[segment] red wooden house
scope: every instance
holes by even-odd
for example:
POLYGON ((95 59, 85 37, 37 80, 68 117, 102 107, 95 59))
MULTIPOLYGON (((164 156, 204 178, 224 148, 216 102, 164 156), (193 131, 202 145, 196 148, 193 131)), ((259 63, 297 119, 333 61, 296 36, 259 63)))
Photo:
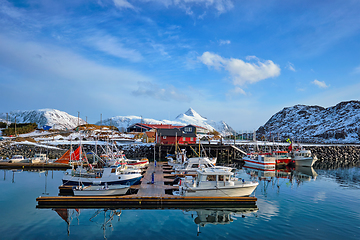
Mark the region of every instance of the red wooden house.
POLYGON ((194 132, 190 133, 185 132, 177 128, 173 128, 175 129, 157 129, 156 138, 156 142, 162 144, 169 144, 173 145, 177 142, 179 144, 196 144, 196 135, 194 132))

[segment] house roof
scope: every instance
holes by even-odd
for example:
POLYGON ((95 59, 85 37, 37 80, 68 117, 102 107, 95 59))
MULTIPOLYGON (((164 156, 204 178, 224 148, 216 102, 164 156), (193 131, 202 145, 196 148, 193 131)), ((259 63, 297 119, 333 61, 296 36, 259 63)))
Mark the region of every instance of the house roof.
POLYGON ((148 138, 155 138, 155 135, 156 133, 152 131, 149 131, 144 133, 146 134, 148 138))
POLYGON ((207 128, 195 125, 189 124, 190 125, 182 126, 181 127, 181 128, 188 127, 188 126, 192 126, 198 128, 206 129, 207 128))
POLYGON ((136 123, 132 125, 128 128, 136 127, 135 126, 137 127, 149 129, 167 129, 180 128, 184 126, 178 126, 167 124, 148 124, 140 123, 136 123))
POLYGON ((177 128, 173 129, 157 129, 158 135, 165 136, 169 136, 176 137, 174 136, 181 137, 196 137, 196 134, 194 133, 188 133, 184 132, 177 128))

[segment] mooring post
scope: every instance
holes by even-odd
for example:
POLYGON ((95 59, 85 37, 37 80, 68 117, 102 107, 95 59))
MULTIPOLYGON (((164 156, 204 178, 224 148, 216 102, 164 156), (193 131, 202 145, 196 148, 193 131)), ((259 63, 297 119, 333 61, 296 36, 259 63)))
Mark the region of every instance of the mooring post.
POLYGON ((151 184, 154 184, 154 173, 153 171, 152 176, 151 184))
POLYGON ((159 145, 159 160, 161 160, 161 145, 159 145))
POLYGON ((229 162, 230 154, 229 147, 227 147, 227 153, 228 157, 227 155, 228 164, 229 166, 229 162))

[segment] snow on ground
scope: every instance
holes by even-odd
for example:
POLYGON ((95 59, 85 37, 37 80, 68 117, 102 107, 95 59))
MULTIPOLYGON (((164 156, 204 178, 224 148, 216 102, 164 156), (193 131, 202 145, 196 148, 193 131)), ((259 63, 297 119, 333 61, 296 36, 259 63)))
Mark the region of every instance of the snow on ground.
POLYGON ((13 145, 11 146, 16 145, 32 145, 32 146, 45 148, 52 149, 61 150, 63 149, 52 146, 45 145, 31 142, 27 141, 23 141, 21 142, 14 142, 9 145, 13 145))

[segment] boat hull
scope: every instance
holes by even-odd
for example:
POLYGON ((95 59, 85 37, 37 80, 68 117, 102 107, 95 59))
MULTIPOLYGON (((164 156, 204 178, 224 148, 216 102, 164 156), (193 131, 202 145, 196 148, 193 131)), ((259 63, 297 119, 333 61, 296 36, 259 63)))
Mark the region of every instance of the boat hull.
POLYGON ((295 165, 298 166, 302 166, 309 167, 313 166, 313 165, 315 162, 317 160, 311 157, 310 158, 296 159, 295 160, 295 165))
POLYGON ((254 191, 258 184, 254 185, 256 184, 249 186, 236 187, 216 188, 211 189, 191 188, 184 190, 181 194, 181 195, 186 196, 193 197, 191 196, 208 197, 222 197, 226 196, 233 197, 242 197, 249 196, 254 191))
POLYGON ((106 188, 103 186, 93 186, 85 187, 83 190, 82 188, 73 190, 75 196, 105 196, 122 195, 126 194, 130 186, 122 185, 111 185, 106 188))
POLYGON ((126 179, 111 179, 93 178, 73 177, 69 177, 63 176, 65 177, 61 180, 63 181, 63 185, 72 186, 76 186, 80 184, 87 186, 96 184, 97 185, 106 185, 104 184, 113 185, 135 185, 140 184, 140 179, 141 181, 142 176, 126 179))
POLYGON ((261 163, 251 160, 243 159, 245 163, 245 167, 253 167, 257 169, 264 170, 275 170, 276 165, 275 162, 271 163, 261 163))

